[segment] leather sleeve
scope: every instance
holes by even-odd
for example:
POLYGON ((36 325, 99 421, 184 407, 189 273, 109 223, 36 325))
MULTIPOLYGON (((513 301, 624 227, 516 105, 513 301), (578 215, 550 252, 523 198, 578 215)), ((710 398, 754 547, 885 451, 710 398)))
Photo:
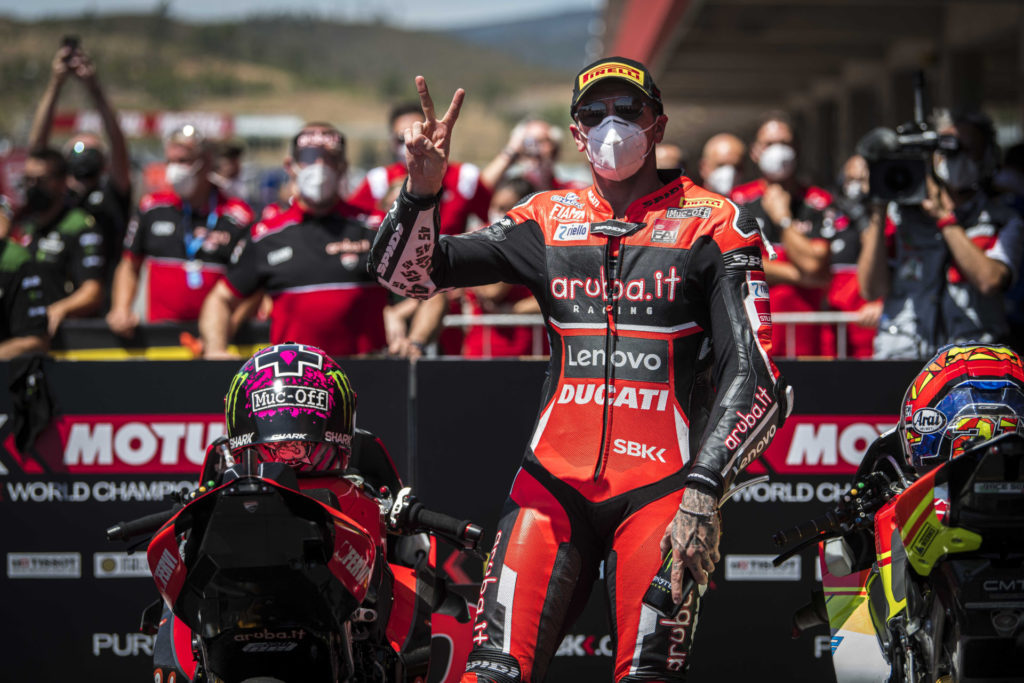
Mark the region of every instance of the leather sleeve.
POLYGON ((720 497, 736 476, 765 450, 787 413, 785 384, 771 359, 771 317, 763 269, 758 226, 745 211, 733 208, 711 235, 702 237, 695 246, 692 275, 702 286, 708 301, 714 359, 713 376, 716 389, 701 446, 686 483, 720 497))
POLYGON ((481 230, 457 236, 440 236, 436 197, 421 198, 408 194, 404 189, 383 221, 371 249, 368 266, 371 272, 384 287, 402 296, 425 299, 440 291, 457 287, 482 285, 499 281, 530 286, 532 291, 541 284, 545 273, 538 272, 538 264, 544 264, 543 239, 538 225, 531 221, 518 222, 509 216, 481 230))

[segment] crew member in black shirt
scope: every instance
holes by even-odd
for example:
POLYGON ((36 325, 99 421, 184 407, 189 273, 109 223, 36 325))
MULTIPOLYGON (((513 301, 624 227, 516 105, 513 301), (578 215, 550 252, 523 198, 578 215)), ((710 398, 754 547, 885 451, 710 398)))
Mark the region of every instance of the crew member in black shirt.
POLYGON ((383 310, 387 303, 387 292, 366 272, 367 257, 374 233, 355 218, 362 212, 341 200, 338 183, 346 168, 345 138, 330 124, 310 123, 293 139, 290 157, 284 163, 298 192, 294 202, 281 212, 264 218, 254 226, 250 238, 223 279, 214 286, 203 305, 200 322, 205 358, 227 357, 231 313, 243 300, 263 291, 273 299, 270 336, 271 344, 293 341, 316 346, 335 356, 361 354, 382 350, 385 346, 383 310))

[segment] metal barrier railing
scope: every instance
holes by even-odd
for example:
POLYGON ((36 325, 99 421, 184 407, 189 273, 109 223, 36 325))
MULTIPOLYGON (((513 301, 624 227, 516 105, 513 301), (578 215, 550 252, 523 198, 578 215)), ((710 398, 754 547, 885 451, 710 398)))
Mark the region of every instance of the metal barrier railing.
MULTIPOLYGON (((787 358, 796 357, 791 353, 795 346, 797 325, 829 324, 837 326, 836 343, 836 358, 843 359, 848 357, 847 338, 846 330, 848 325, 858 323, 859 317, 855 312, 824 311, 820 312, 781 312, 772 314, 773 325, 786 325, 787 358)), ((530 326, 533 330, 531 355, 543 355, 544 321, 540 314, 493 314, 471 315, 451 314, 443 318, 443 327, 460 327, 474 325, 484 325, 493 327, 530 326)), ((489 335, 484 336, 484 356, 490 356, 489 335)))

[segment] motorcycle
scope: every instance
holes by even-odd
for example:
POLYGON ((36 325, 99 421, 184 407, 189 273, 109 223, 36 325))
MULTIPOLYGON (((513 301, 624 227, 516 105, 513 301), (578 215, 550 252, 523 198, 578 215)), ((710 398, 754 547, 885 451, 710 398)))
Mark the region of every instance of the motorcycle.
POLYGON ((436 537, 447 539, 463 551, 475 552, 482 533, 480 526, 425 509, 402 483, 382 443, 366 431, 356 430, 350 467, 344 475, 300 475, 283 463, 258 462, 252 450, 235 461, 224 438, 210 445, 197 488, 183 494, 171 509, 108 528, 108 540, 126 540, 151 535, 146 554, 160 598, 143 613, 142 632, 157 635, 154 650, 154 679, 160 683, 274 681, 389 683, 401 681, 457 682, 471 647, 471 608, 436 572, 436 537))
POLYGON ((838 683, 896 682, 915 683, 939 681, 964 683, 1024 680, 1024 483, 1024 438, 1012 432, 989 440, 917 478, 900 463, 898 436, 893 430, 880 437, 867 451, 852 485, 835 508, 820 517, 773 535, 778 547, 798 543, 775 559, 775 566, 813 544, 818 547, 823 589, 794 615, 794 637, 811 625, 829 624, 834 668, 838 683))

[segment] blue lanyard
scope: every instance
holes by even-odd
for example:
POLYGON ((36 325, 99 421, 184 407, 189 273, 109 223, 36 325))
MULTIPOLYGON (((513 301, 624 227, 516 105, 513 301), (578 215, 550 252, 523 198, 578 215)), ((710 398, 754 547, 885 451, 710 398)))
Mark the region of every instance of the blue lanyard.
MULTIPOLYGON (((186 257, 190 261, 194 259, 206 238, 207 234, 194 235, 192 221, 192 206, 185 201, 183 208, 183 228, 186 257)), ((206 223, 208 230, 213 230, 219 219, 219 214, 217 210, 217 198, 215 192, 211 191, 206 223)))

